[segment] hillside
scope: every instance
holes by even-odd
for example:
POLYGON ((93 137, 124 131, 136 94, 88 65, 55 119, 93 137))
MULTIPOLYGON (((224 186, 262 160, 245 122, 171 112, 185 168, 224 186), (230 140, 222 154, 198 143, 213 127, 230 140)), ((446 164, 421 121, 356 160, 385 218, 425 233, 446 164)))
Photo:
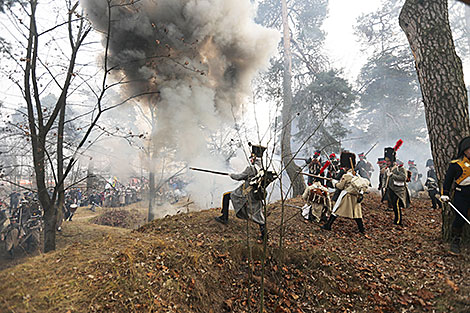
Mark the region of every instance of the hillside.
MULTIPOLYGON (((250 251, 247 247, 247 223, 232 216, 228 226, 218 224, 213 218, 219 214, 215 208, 203 211, 170 216, 152 222, 132 231, 125 229, 91 224, 88 220, 94 216, 84 214, 81 219, 65 224, 63 233, 58 236, 59 249, 55 252, 30 258, 23 263, 0 271, 0 312, 7 312, 153 312, 253 312, 259 310, 263 247, 256 239, 259 230, 252 223, 248 224, 251 251, 254 261, 252 276, 248 262, 250 251)), ((265 304, 267 312, 393 312, 411 311, 462 312, 470 311, 470 256, 467 246, 460 257, 449 256, 446 245, 440 241, 440 211, 431 209, 429 200, 415 200, 412 207, 404 213, 406 225, 402 230, 392 226, 393 213, 380 204, 377 195, 371 194, 364 199, 363 212, 367 235, 358 234, 354 220, 338 218, 331 232, 320 230, 317 224, 304 222, 296 208, 285 207, 286 228, 282 262, 279 251, 279 225, 281 210, 279 202, 271 206, 268 221, 270 230, 265 274, 265 304)), ((301 206, 302 200, 292 199, 289 204, 301 206)))

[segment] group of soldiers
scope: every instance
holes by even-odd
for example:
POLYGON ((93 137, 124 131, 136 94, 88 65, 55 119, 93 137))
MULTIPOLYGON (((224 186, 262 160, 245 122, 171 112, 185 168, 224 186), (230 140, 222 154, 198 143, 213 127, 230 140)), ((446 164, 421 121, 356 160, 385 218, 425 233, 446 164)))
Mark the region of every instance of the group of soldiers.
MULTIPOLYGON (((384 157, 378 160, 379 170, 379 189, 382 195, 382 202, 387 202, 394 212, 393 224, 402 229, 403 223, 403 210, 410 205, 410 189, 421 191, 426 187, 434 209, 442 206, 442 202, 451 201, 449 196, 454 183, 454 200, 458 213, 452 227, 452 239, 451 252, 459 253, 462 228, 470 206, 470 137, 466 137, 459 145, 457 158, 449 165, 443 189, 443 194, 438 200, 439 190, 433 160, 429 159, 425 164, 428 169, 426 182, 423 187, 420 181, 421 177, 413 160, 408 161, 408 169, 404 168, 404 163, 397 159, 397 152, 404 141, 399 140, 394 147, 385 147, 384 152, 384 157)), ((321 159, 321 151, 317 150, 311 158, 305 160, 308 170, 306 174, 308 185, 302 197, 305 201, 305 205, 301 209, 302 216, 306 219, 318 222, 325 222, 320 227, 325 230, 331 230, 332 225, 338 216, 355 219, 360 233, 366 232, 362 217, 361 203, 366 192, 371 185, 370 178, 374 170, 372 164, 368 162, 364 153, 358 155, 359 160, 356 164, 356 155, 348 151, 342 151, 339 160, 334 153, 330 154, 324 163, 321 159)), ((252 220, 260 226, 261 237, 266 238, 265 220, 263 209, 264 192, 257 192, 257 184, 260 180, 265 182, 261 189, 274 180, 276 175, 271 175, 271 179, 267 179, 266 171, 263 167, 262 159, 265 147, 251 145, 250 165, 240 174, 230 174, 231 179, 244 182, 235 190, 224 193, 222 200, 222 215, 216 217, 216 221, 227 225, 229 204, 232 202, 237 218, 252 220)))
POLYGON ((43 211, 37 198, 37 194, 27 191, 29 192, 20 193, 15 191, 10 194, 10 205, 8 208, 0 210, 0 241, 5 241, 5 248, 13 257, 13 251, 17 246, 25 244, 28 251, 32 251, 39 245, 40 233, 42 229, 42 219, 43 211))

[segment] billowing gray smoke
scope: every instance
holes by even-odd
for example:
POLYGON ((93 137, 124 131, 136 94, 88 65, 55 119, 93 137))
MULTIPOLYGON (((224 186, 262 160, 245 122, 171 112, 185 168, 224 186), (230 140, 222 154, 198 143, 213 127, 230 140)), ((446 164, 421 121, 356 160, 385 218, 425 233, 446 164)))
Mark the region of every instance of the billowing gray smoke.
MULTIPOLYGON (((109 59, 110 65, 119 69, 114 72, 115 78, 131 82, 122 86, 122 92, 129 96, 150 92, 159 93, 146 98, 148 106, 157 106, 157 124, 152 137, 157 148, 162 147, 173 147, 177 149, 177 155, 181 160, 194 164, 194 157, 207 162, 213 167, 223 163, 213 160, 207 150, 206 138, 211 132, 222 129, 227 123, 233 123, 233 117, 242 113, 242 104, 250 89, 251 81, 258 70, 268 65, 269 58, 275 51, 279 36, 277 31, 265 28, 254 23, 254 9, 250 0, 152 0, 132 1, 116 0, 111 2, 111 29, 109 59)), ((106 33, 108 20, 108 0, 84 0, 83 4, 89 17, 97 29, 106 33)), ((207 194, 208 190, 200 190, 207 194)))

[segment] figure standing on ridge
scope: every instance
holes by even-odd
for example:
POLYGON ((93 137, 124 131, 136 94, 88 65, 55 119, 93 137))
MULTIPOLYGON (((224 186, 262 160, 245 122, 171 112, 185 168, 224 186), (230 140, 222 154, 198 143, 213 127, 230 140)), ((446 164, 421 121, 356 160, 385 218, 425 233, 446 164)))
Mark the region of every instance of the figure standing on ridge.
MULTIPOLYGON (((449 202, 452 189, 454 189, 453 201, 453 205, 464 217, 468 219, 468 214, 470 207, 470 137, 465 137, 459 142, 457 155, 455 159, 451 161, 447 170, 443 186, 443 194, 440 199, 444 202, 449 202)), ((460 214, 456 213, 455 218, 452 224, 451 233, 451 243, 450 252, 453 254, 460 254, 460 244, 463 228, 465 221, 460 214)))
POLYGON ((244 171, 238 174, 229 174, 230 178, 239 181, 244 181, 238 188, 233 191, 227 192, 223 194, 221 215, 215 218, 217 221, 223 224, 227 224, 229 215, 229 202, 231 201, 237 217, 243 219, 249 219, 258 224, 260 228, 261 237, 262 239, 266 235, 265 220, 263 212, 263 197, 257 196, 253 185, 253 181, 258 174, 263 171, 262 164, 262 157, 266 147, 250 144, 252 152, 250 158, 250 165, 246 167, 244 171))

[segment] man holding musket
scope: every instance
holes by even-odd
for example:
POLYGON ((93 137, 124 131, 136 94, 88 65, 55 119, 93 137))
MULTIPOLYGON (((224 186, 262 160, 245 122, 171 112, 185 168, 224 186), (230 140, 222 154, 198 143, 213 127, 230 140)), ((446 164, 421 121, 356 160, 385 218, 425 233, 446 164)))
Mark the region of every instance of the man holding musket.
POLYGON ((459 142, 457 156, 454 160, 452 160, 446 173, 443 188, 443 195, 439 198, 444 202, 450 202, 450 198, 451 190, 454 189, 453 203, 452 207, 458 211, 453 222, 451 232, 452 239, 450 249, 451 254, 460 254, 460 244, 462 231, 466 218, 468 221, 468 213, 470 206, 470 137, 465 137, 459 142), (453 189, 452 187, 455 180, 455 186, 453 189))
POLYGON ((408 171, 403 167, 403 163, 399 162, 396 158, 396 152, 400 147, 404 141, 398 140, 394 148, 388 147, 384 149, 384 158, 388 167, 384 171, 386 183, 385 184, 386 191, 385 192, 385 197, 392 205, 395 216, 394 219, 394 225, 403 226, 403 221, 402 212, 403 208, 408 208, 410 203, 410 195, 406 184, 408 177, 408 171))
POLYGON ((339 181, 334 181, 333 185, 340 191, 339 196, 336 201, 329 219, 326 224, 322 225, 321 228, 325 230, 331 230, 332 225, 338 216, 354 219, 356 221, 358 228, 361 233, 365 232, 362 216, 361 202, 363 197, 363 194, 367 189, 369 185, 369 180, 361 178, 357 176, 354 170, 356 157, 354 153, 343 151, 340 156, 340 167, 346 170, 339 181))
MULTIPOLYGON (((219 222, 223 224, 228 224, 228 219, 229 201, 231 200, 237 217, 241 219, 250 219, 260 226, 261 238, 264 238, 266 230, 265 227, 265 218, 263 214, 263 204, 264 194, 262 195, 257 194, 258 190, 257 191, 253 185, 254 178, 263 170, 262 165, 262 157, 266 147, 255 145, 250 144, 252 152, 250 158, 250 165, 246 167, 244 171, 237 174, 233 173, 228 176, 233 179, 239 181, 245 181, 238 188, 233 191, 227 192, 223 194, 221 216, 214 218, 219 222)), ((261 192, 264 193, 263 189, 261 192)))

